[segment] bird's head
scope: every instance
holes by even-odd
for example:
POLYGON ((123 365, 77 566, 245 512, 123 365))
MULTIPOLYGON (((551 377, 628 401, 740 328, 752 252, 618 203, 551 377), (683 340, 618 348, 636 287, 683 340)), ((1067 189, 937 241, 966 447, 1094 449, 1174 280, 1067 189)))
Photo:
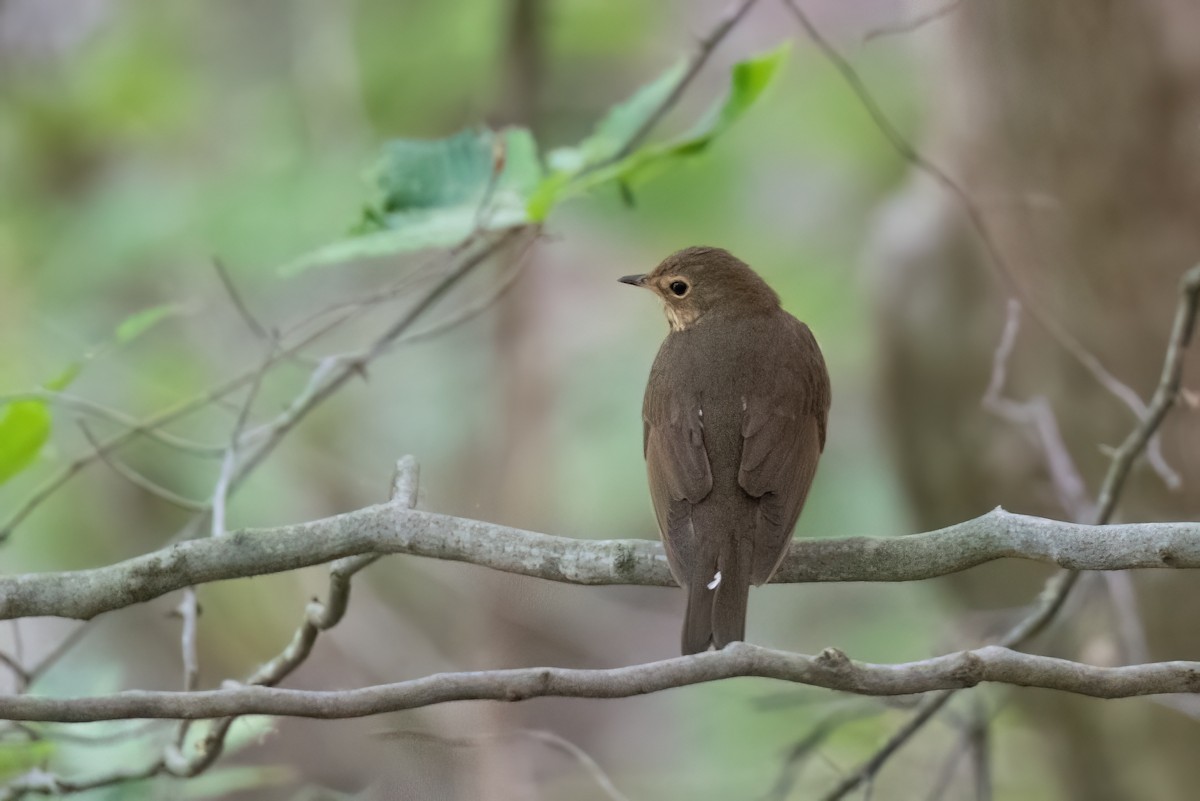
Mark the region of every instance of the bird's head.
POLYGON ((704 316, 712 312, 738 314, 767 312, 779 308, 779 297, 749 266, 725 250, 712 247, 690 247, 670 255, 649 273, 620 277, 620 282, 649 289, 663 300, 665 314, 673 331, 682 331, 693 325, 704 316))

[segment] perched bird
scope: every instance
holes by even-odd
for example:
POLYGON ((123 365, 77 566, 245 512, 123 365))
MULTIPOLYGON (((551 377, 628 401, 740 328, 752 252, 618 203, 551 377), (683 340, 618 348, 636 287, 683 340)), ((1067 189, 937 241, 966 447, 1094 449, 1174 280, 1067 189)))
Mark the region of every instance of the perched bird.
POLYGON ((820 350, 809 328, 781 308, 778 295, 746 264, 719 247, 691 247, 670 255, 648 274, 621 277, 620 282, 646 288, 661 298, 670 328, 651 369, 643 406, 644 450, 652 499, 671 572, 689 596, 681 640, 684 655, 743 640, 749 587, 767 582, 784 558, 824 447, 830 398, 829 376, 820 350))

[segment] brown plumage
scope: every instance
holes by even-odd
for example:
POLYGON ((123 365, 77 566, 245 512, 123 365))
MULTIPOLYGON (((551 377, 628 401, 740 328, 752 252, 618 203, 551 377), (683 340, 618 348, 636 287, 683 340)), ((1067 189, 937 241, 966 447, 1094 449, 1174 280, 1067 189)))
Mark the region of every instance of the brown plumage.
POLYGON ((778 296, 750 267, 720 248, 692 247, 671 255, 648 274, 622 277, 620 281, 649 289, 662 299, 671 328, 652 366, 643 406, 644 450, 652 499, 671 571, 689 596, 682 638, 682 653, 695 653, 743 639, 749 586, 767 582, 785 556, 824 446, 830 397, 829 380, 822 354, 809 328, 781 308, 778 296))

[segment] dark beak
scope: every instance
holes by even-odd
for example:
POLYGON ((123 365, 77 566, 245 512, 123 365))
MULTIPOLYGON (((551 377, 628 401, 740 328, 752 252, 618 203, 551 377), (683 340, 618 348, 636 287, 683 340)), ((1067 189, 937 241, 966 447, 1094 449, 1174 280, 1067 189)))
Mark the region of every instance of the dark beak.
POLYGON ((635 286, 643 286, 646 278, 646 274, 638 274, 634 275, 629 275, 618 278, 619 282, 635 286))

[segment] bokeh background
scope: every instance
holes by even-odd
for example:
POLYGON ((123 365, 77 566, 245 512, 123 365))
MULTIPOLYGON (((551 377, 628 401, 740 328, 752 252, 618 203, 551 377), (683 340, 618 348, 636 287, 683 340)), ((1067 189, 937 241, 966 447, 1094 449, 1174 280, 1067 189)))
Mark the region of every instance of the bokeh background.
MULTIPOLYGON (((656 536, 641 458, 640 394, 665 325, 656 302, 615 282, 687 244, 723 245, 758 269, 822 343, 835 393, 828 445, 798 536, 899 535, 962 519, 996 505, 1059 516, 1035 449, 1016 428, 990 419, 980 407, 1005 296, 953 202, 910 171, 840 75, 779 4, 761 3, 728 37, 656 135, 682 130, 724 91, 732 62, 793 38, 791 61, 770 95, 703 156, 638 189, 632 207, 608 189, 556 209, 514 288, 487 312, 434 340, 396 351, 314 413, 233 498, 229 527, 299 522, 379 502, 402 453, 421 461, 421 507, 579 538, 656 536)), ((547 146, 577 142, 609 108, 693 48, 725 8, 722 2, 603 0, 315 0, 184 3, 0 0, 0 394, 37 387, 86 354, 87 365, 70 392, 142 417, 203 391, 260 360, 266 347, 242 324, 211 264, 220 258, 261 320, 281 326, 419 268, 420 256, 340 266, 282 278, 279 265, 344 234, 370 194, 363 175, 389 137, 444 137, 471 125, 522 122, 547 146), (104 344, 131 313, 175 303, 172 315, 126 347, 104 344)), ((903 135, 926 146, 977 194, 1021 280, 1145 397, 1153 386, 1178 275, 1198 251, 1196 155, 1196 63, 1180 37, 1197 15, 1179 4, 1117 2, 1096 13, 1077 1, 1041 15, 1035 2, 986 11, 970 0, 916 32, 869 38, 869 33, 934 8, 878 1, 805 4, 903 135)), ((907 717, 902 707, 754 680, 739 680, 617 701, 540 699, 517 705, 463 703, 361 721, 245 721, 218 767, 187 783, 163 779, 108 788, 89 798, 587 799, 605 796, 575 760, 515 730, 548 729, 583 747, 631 799, 767 798, 792 747, 833 714, 839 724, 801 766, 790 798, 814 798, 874 751, 907 717), (385 740, 378 731, 425 731, 447 739, 385 740)), ((675 655, 684 595, 667 589, 559 586, 456 564, 388 557, 357 579, 349 615, 286 686, 326 689, 395 681, 442 671, 533 665, 612 667, 675 655)), ((989 719, 988 769, 995 798, 1183 798, 1169 772, 1140 767, 1126 740, 1091 740, 1111 728, 1151 752, 1159 741, 1194 748, 1200 723, 1142 701, 1086 702, 1102 722, 1061 725, 1077 712, 990 688, 974 692, 895 758, 875 784, 876 799, 926 798, 944 785, 945 798, 973 798, 982 758, 945 768, 973 719, 989 719)), ((922 584, 774 586, 752 592, 748 637, 758 644, 810 653, 835 645, 858 659, 895 663, 970 644, 1035 594, 1044 572, 1003 566, 922 584)), ((110 563, 161 546, 185 516, 94 464, 29 519, 0 550, 4 572, 73 569, 110 563)), ((201 686, 246 675, 284 646, 326 574, 315 569, 201 588, 201 686)), ((39 692, 71 694, 180 686, 176 597, 105 616, 39 684, 39 692)), ((1105 454, 1133 421, 1037 333, 1017 349, 1016 392, 1053 397, 1093 493, 1105 454)), ((152 759, 172 729, 108 724, 75 729, 112 743, 61 742, 50 765, 71 776, 152 759)), ((143 443, 121 451, 123 460, 178 492, 204 499, 219 465, 143 443)), ((15 508, 42 480, 88 448, 70 408, 57 409, 53 440, 35 469, 0 487, 0 513, 15 508)), ((1124 659, 1102 582, 1071 609, 1095 624, 1080 644, 1094 662, 1124 659)), ((1183 494, 1166 495, 1143 470, 1134 518, 1188 515, 1187 470, 1183 494)), ((256 407, 257 420, 275 414, 305 384, 306 370, 296 365, 271 376, 256 407)), ((236 411, 215 405, 172 429, 205 442, 226 438, 236 411)), ((39 619, 16 631, 30 660, 48 652, 75 626, 39 619)), ((1143 600, 1141 616, 1185 617, 1187 592, 1175 585, 1143 600)), ((314 348, 314 355, 353 348, 388 319, 389 308, 314 348)), ((1184 658, 1196 647, 1184 633, 1148 634, 1155 654, 1184 658)), ((438 307, 443 315, 487 290, 493 269, 438 307)), ((1167 438, 1168 458, 1187 468, 1183 433, 1167 438)), ((3 625, 0 646, 12 653, 15 629, 3 625)))

